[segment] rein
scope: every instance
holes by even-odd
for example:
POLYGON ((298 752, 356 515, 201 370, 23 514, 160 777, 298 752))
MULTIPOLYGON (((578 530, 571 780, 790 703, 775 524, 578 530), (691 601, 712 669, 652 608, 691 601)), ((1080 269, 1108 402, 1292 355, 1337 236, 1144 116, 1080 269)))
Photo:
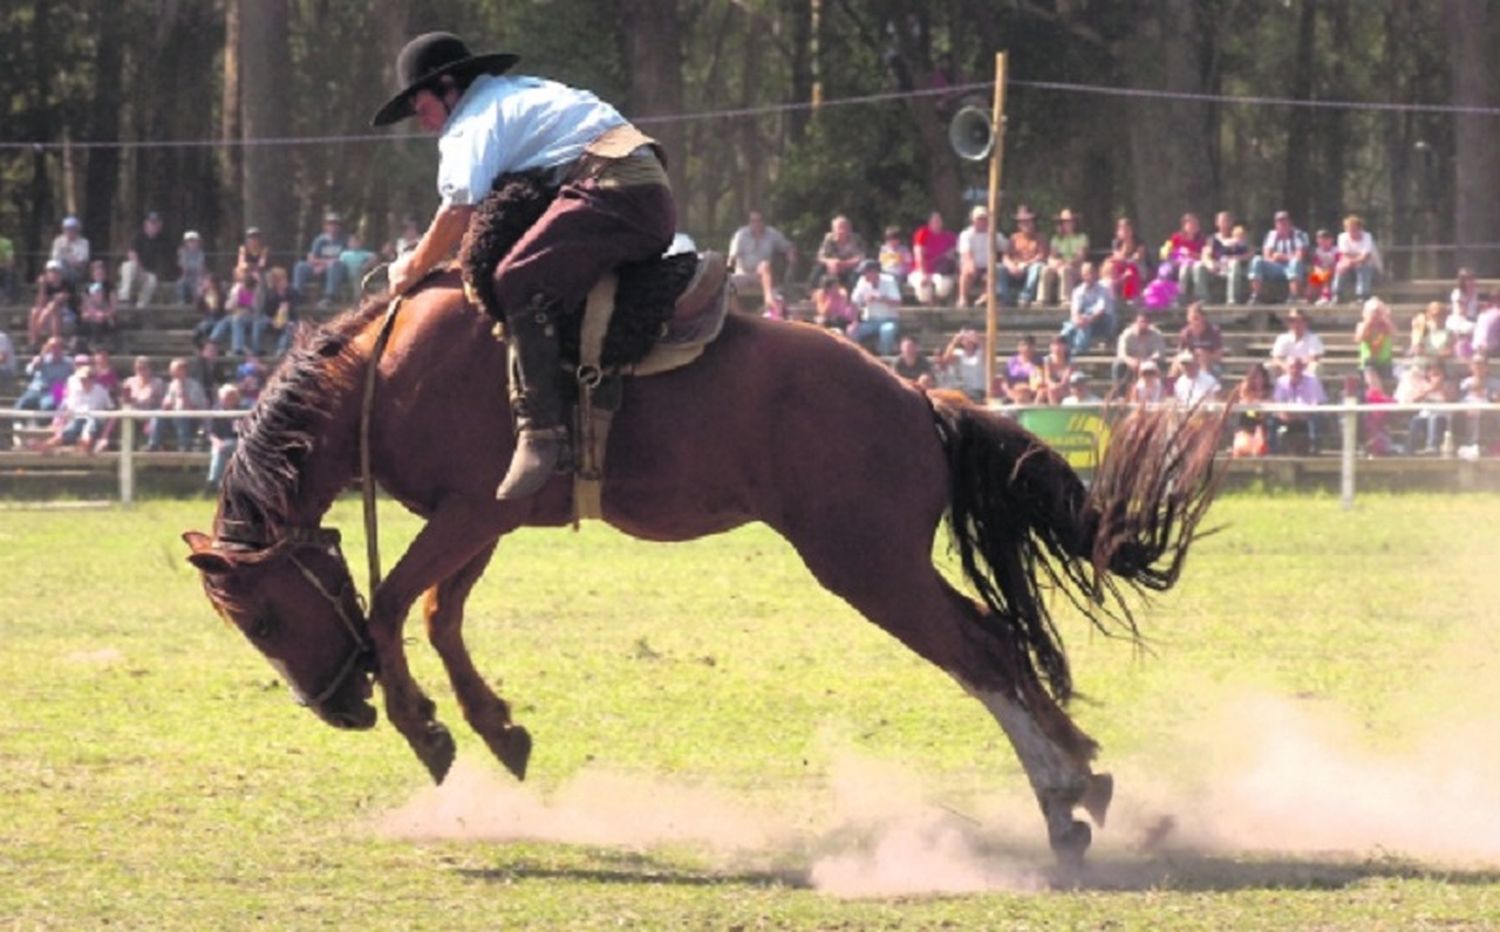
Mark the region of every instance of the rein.
POLYGON ((370 355, 368 364, 361 408, 359 431, 359 453, 362 484, 363 517, 366 536, 369 586, 372 600, 381 582, 381 573, 378 538, 378 523, 376 505, 376 488, 371 466, 371 419, 380 358, 389 340, 397 313, 406 295, 402 294, 393 299, 385 314, 370 355))

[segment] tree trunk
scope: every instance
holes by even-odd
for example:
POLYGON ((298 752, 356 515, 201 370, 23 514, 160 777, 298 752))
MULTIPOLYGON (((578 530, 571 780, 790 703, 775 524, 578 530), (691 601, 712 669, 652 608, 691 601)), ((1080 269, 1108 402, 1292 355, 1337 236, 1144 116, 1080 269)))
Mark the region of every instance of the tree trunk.
MULTIPOLYGON (((1129 136, 1138 233, 1149 249, 1177 229, 1179 216, 1186 205, 1213 205, 1216 201, 1212 183, 1209 137, 1214 128, 1208 106, 1201 101, 1134 98, 1129 106, 1129 136)), ((1198 4, 1192 0, 1151 0, 1143 5, 1138 32, 1128 44, 1124 59, 1126 85, 1190 93, 1204 93, 1202 65, 1210 38, 1198 4)))
MULTIPOLYGON (((1494 249, 1475 249, 1476 244, 1492 244, 1500 240, 1500 201, 1494 194, 1500 186, 1500 127, 1493 116, 1456 114, 1454 120, 1456 150, 1454 231, 1459 249, 1457 261, 1483 275, 1500 273, 1500 255, 1494 249)), ((1469 0, 1445 0, 1443 11, 1449 46, 1453 105, 1485 107, 1500 107, 1500 76, 1492 63, 1493 37, 1500 14, 1490 14, 1490 5, 1469 0)))
MULTIPOLYGON (((94 42, 97 91, 90 102, 89 135, 90 140, 116 140, 120 134, 120 112, 123 101, 122 84, 123 45, 119 40, 123 20, 121 3, 117 0, 96 0, 95 13, 97 28, 94 42)), ((119 184, 120 149, 116 148, 95 148, 88 151, 84 191, 84 231, 92 243, 109 243, 119 184)))
POLYGON ((236 144, 241 137, 242 129, 240 87, 240 0, 225 0, 225 36, 223 57, 219 136, 227 144, 218 151, 218 190, 229 195, 223 198, 222 219, 224 229, 219 230, 220 250, 225 249, 236 243, 243 226, 244 211, 240 198, 243 167, 241 148, 236 144))
MULTIPOLYGON (((790 51, 789 67, 791 100, 800 103, 811 101, 813 90, 813 14, 811 0, 783 0, 783 11, 790 25, 788 32, 790 51)), ((808 111, 801 109, 789 111, 787 118, 788 139, 793 146, 800 143, 804 137, 808 123, 808 111)))
MULTIPOLYGON (((1347 112, 1339 108, 1317 111, 1316 125, 1321 136, 1319 165, 1313 194, 1315 219, 1308 219, 1308 226, 1337 223, 1345 207, 1344 194, 1348 146, 1347 112)), ((1332 99, 1346 99, 1350 97, 1346 55, 1333 55, 1329 84, 1323 96, 1332 99)), ((1351 27, 1348 3, 1334 3, 1328 8, 1331 14, 1329 33, 1336 40, 1348 36, 1351 27)), ((1392 79, 1396 78, 1394 59, 1387 57, 1386 70, 1392 79)), ((1407 37, 1394 35, 1387 44, 1404 42, 1407 37)), ((1386 99, 1397 100, 1400 95, 1393 95, 1386 99)))
MULTIPOLYGON (((915 129, 934 209, 941 212, 950 227, 962 227, 966 219, 963 197, 963 183, 956 154, 952 150, 940 97, 932 95, 904 97, 906 108, 915 129)), ((931 26, 928 14, 924 11, 909 17, 897 14, 890 19, 897 53, 888 63, 898 89, 908 92, 928 88, 935 70, 931 50, 931 26)))
MULTIPOLYGON (((1308 107, 1293 107, 1290 112, 1285 165, 1282 206, 1306 226, 1312 224, 1311 215, 1314 165, 1310 146, 1316 113, 1308 107)), ((1317 0, 1301 0, 1290 97, 1297 100, 1310 100, 1312 96, 1315 60, 1317 0)))
MULTIPOLYGON (((36 0, 31 31, 31 50, 34 57, 31 90, 32 97, 30 129, 31 138, 40 141, 54 139, 53 112, 47 96, 50 84, 52 57, 50 53, 52 32, 50 28, 52 3, 48 0, 36 0)), ((30 187, 30 214, 25 233, 26 251, 34 255, 48 252, 52 238, 57 232, 57 218, 54 212, 49 160, 54 157, 47 149, 37 149, 33 151, 30 187)), ((40 274, 44 254, 25 271, 29 277, 40 274)))
MULTIPOLYGON (((628 78, 628 107, 631 116, 641 117, 682 114, 683 110, 681 27, 676 0, 617 0, 620 21, 631 25, 623 31, 625 61, 628 78)), ((643 130, 659 141, 668 154, 668 168, 680 206, 692 202, 687 184, 684 124, 680 121, 646 123, 643 130)))
POLYGON ((242 196, 246 223, 262 227, 273 250, 300 256, 302 244, 291 242, 296 230, 292 207, 292 177, 290 156, 283 147, 254 144, 257 139, 286 135, 289 123, 291 71, 287 0, 255 0, 241 5, 239 54, 242 133, 244 138, 242 196))

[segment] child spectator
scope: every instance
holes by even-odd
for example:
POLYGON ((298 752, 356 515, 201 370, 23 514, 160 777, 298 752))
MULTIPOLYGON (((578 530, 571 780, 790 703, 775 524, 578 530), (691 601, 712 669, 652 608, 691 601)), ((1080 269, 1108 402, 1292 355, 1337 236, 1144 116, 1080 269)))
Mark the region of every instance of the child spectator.
POLYGON ((1049 253, 1042 277, 1042 303, 1055 304, 1067 302, 1079 281, 1082 265, 1087 261, 1089 245, 1088 235, 1077 230, 1079 215, 1065 207, 1057 216, 1055 229, 1049 244, 1049 253))
POLYGON ((1190 212, 1182 215, 1179 229, 1167 241, 1163 260, 1172 268, 1174 281, 1184 295, 1191 293, 1195 282, 1197 265, 1202 261, 1207 242, 1202 232, 1200 221, 1196 214, 1190 212))
POLYGON ((1047 401, 1052 404, 1060 404, 1068 395, 1069 380, 1077 373, 1072 364, 1071 354, 1067 340, 1060 335, 1054 337, 1051 342, 1048 355, 1042 360, 1042 378, 1039 392, 1045 393, 1047 401))
POLYGON ((1271 390, 1270 378, 1265 366, 1255 362, 1246 373, 1236 393, 1237 415, 1231 450, 1232 457, 1263 457, 1270 451, 1271 434, 1266 413, 1258 407, 1270 400, 1271 390))
POLYGON ((179 272, 179 279, 176 286, 176 296, 178 304, 187 305, 192 304, 201 292, 203 279, 207 273, 206 256, 203 249, 200 235, 196 231, 190 230, 184 233, 182 243, 177 252, 177 264, 179 272))
POLYGON ((1148 359, 1141 363, 1127 393, 1127 401, 1136 404, 1152 404, 1162 402, 1166 396, 1158 362, 1148 359))
MULTIPOLYGON (((169 381, 162 402, 162 410, 182 412, 201 411, 209 408, 209 400, 201 383, 189 375, 189 361, 184 358, 172 359, 169 368, 169 381)), ((199 420, 192 418, 170 418, 178 450, 185 452, 193 449, 199 426, 199 420)))
POLYGON ((1073 406, 1098 404, 1101 399, 1091 389, 1087 375, 1082 372, 1072 372, 1067 381, 1067 393, 1058 403, 1063 406, 1073 406))
POLYGON ((1156 278, 1146 287, 1143 297, 1143 308, 1152 311, 1165 311, 1175 307, 1179 294, 1179 285, 1171 262, 1162 262, 1158 268, 1156 278))
POLYGON ((815 322, 818 326, 838 329, 841 333, 847 331, 857 320, 857 312, 847 293, 836 277, 824 274, 814 295, 815 322))
POLYGON ((901 228, 894 226, 885 228, 884 238, 878 257, 882 273, 890 276, 899 282, 906 281, 914 267, 914 258, 911 250, 902 239, 901 228))
MULTIPOLYGON (((147 356, 137 356, 133 364, 133 374, 125 379, 121 387, 121 407, 127 410, 159 410, 165 394, 165 383, 153 372, 150 360, 147 356)), ((161 449, 163 430, 160 418, 154 418, 145 426, 146 448, 149 452, 161 449)))
POLYGON ((1375 278, 1381 267, 1381 258, 1373 236, 1363 228, 1362 219, 1357 215, 1351 214, 1344 219, 1344 230, 1337 239, 1338 258, 1333 279, 1332 289, 1336 300, 1343 300, 1351 279, 1354 287, 1354 300, 1363 301, 1370 297, 1375 278))
POLYGON ((1005 384, 1005 393, 1014 403, 1023 404, 1036 402, 1039 387, 1043 384, 1043 370, 1041 360, 1037 357, 1034 338, 1029 335, 1023 335, 1018 340, 1016 353, 1007 360, 1004 372, 1005 384))
MULTIPOLYGON (((1366 453, 1371 456, 1384 456, 1394 452, 1395 446, 1390 436, 1388 424, 1389 412, 1376 410, 1366 414, 1363 419, 1364 443, 1366 453)), ((1363 369, 1363 388, 1360 399, 1364 405, 1379 406, 1394 403, 1395 399, 1385 391, 1383 378, 1378 368, 1371 366, 1363 369)))
POLYGON ((45 264, 44 272, 37 282, 35 301, 28 317, 28 346, 34 350, 45 340, 71 332, 76 324, 75 295, 73 285, 66 279, 64 263, 52 258, 45 264))
POLYGON ((244 401, 252 404, 259 400, 260 393, 269 374, 266 366, 256 355, 248 356, 236 369, 234 379, 244 401))
POLYGON ((257 350, 250 345, 253 331, 259 326, 261 314, 261 301, 259 295, 259 273, 247 266, 240 266, 235 271, 236 281, 230 289, 227 302, 228 313, 213 329, 210 338, 213 342, 223 345, 225 335, 230 337, 230 352, 234 355, 244 355, 257 350))
POLYGON ((1134 302, 1140 295, 1145 257, 1145 248, 1136 233, 1133 222, 1127 217, 1117 219, 1115 235, 1111 243, 1111 253, 1106 265, 1103 277, 1110 283, 1118 301, 1134 302))
POLYGON ((958 237, 944 227, 944 222, 940 212, 933 212, 926 223, 913 234, 913 251, 915 266, 908 280, 918 301, 926 306, 949 298, 953 291, 957 269, 956 245, 958 237))
POLYGON ((1246 294, 1248 267, 1253 255, 1243 226, 1235 226, 1232 213, 1220 210, 1215 219, 1216 229, 1208 239, 1200 260, 1195 268, 1194 285, 1194 298, 1204 301, 1212 301, 1217 283, 1223 280, 1226 303, 1237 304, 1244 300, 1246 294))
POLYGON ((117 326, 116 298, 109 284, 107 266, 104 261, 95 259, 90 264, 90 279, 82 298, 79 319, 79 333, 89 347, 112 345, 117 326))
POLYGON ((1356 327, 1354 337, 1358 345, 1360 370, 1372 367, 1378 371, 1382 378, 1391 378, 1393 374, 1393 353, 1395 330, 1388 306, 1380 299, 1372 297, 1365 301, 1360 322, 1356 327))
POLYGON ((861 267, 860 278, 849 298, 859 312, 861 319, 850 327, 849 337, 862 345, 873 336, 877 338, 879 356, 891 356, 896 350, 900 303, 900 292, 895 280, 882 273, 877 260, 865 260, 861 267))
POLYGON ((64 445, 76 445, 79 452, 103 452, 109 442, 103 431, 105 421, 95 416, 99 412, 111 410, 114 406, 107 392, 96 380, 90 366, 85 365, 79 368, 58 409, 62 426, 53 436, 43 443, 43 449, 52 449, 64 445))
POLYGON ((1333 303, 1333 281, 1339 258, 1335 239, 1332 233, 1324 229, 1319 229, 1315 235, 1308 271, 1308 283, 1309 297, 1315 292, 1318 296, 1316 303, 1319 306, 1327 306, 1333 303))
MULTIPOLYGON (((207 491, 214 494, 218 491, 225 470, 238 442, 237 420, 217 417, 208 420, 208 434, 210 445, 210 463, 207 479, 207 491)), ((244 409, 237 387, 226 383, 218 391, 214 410, 224 412, 240 411, 244 409)))

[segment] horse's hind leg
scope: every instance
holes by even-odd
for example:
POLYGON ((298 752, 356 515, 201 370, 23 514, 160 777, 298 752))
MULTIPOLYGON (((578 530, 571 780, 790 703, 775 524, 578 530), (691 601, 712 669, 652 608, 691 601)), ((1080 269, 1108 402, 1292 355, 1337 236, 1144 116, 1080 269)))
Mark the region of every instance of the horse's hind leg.
POLYGON ((857 537, 872 544, 864 553, 850 552, 846 541, 794 542, 818 580, 918 654, 950 674, 993 715, 1014 746, 1045 817, 1050 845, 1063 862, 1077 862, 1092 841, 1089 826, 1074 819, 1074 809, 1082 805, 1099 825, 1103 822, 1113 788, 1109 776, 1092 774, 1089 763, 1097 747, 1047 695, 1002 627, 989 622, 975 602, 954 589, 933 567, 927 554, 890 552, 895 535, 867 533, 857 537))
POLYGON ((533 741, 526 729, 512 722, 509 705, 494 692, 474 666, 463 639, 462 626, 465 601, 474 585, 482 575, 494 551, 493 543, 480 552, 452 576, 427 591, 424 608, 429 640, 443 662, 466 720, 496 756, 517 779, 524 779, 533 741))

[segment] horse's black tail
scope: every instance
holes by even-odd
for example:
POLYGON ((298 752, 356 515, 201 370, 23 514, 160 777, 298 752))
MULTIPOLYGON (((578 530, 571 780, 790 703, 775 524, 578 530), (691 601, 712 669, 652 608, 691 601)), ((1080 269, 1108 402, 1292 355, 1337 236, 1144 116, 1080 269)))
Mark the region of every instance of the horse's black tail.
POLYGON ((1090 488, 1060 455, 1014 421, 976 407, 934 401, 950 471, 950 531, 965 575, 993 614, 1058 700, 1067 701, 1073 690, 1067 658, 1044 597, 1043 588, 1060 589, 1092 623, 1108 633, 1120 625, 1134 638, 1139 634, 1121 587, 1162 591, 1176 583, 1187 552, 1217 488, 1214 454, 1224 417, 1177 411, 1134 411, 1116 423, 1090 488))

